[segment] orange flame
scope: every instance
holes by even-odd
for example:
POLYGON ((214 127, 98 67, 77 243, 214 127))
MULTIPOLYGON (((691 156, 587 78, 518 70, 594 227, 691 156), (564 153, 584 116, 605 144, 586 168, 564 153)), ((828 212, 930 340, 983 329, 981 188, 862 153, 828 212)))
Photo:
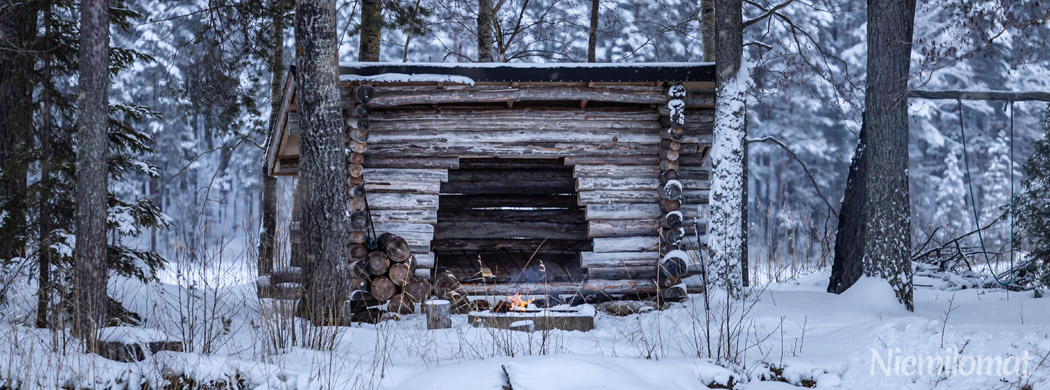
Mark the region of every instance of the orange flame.
POLYGON ((533 302, 534 298, 523 299, 519 291, 513 295, 508 297, 508 302, 510 306, 509 310, 522 311, 527 309, 528 305, 533 302))

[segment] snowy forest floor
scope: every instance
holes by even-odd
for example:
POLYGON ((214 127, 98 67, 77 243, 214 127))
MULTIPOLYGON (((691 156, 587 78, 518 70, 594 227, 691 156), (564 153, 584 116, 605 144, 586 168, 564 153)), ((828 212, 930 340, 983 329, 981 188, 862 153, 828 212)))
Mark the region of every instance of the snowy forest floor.
MULTIPOLYGON (((164 378, 202 384, 237 383, 237 388, 414 389, 698 389, 730 386, 745 390, 807 387, 853 389, 1050 389, 1050 371, 1045 360, 1050 351, 1050 298, 1034 298, 1033 293, 970 289, 952 292, 924 286, 916 288, 916 312, 910 313, 897 303, 887 283, 866 278, 842 295, 824 293, 828 275, 819 272, 788 283, 771 284, 755 291, 743 310, 730 309, 730 340, 718 342, 720 322, 706 322, 702 294, 664 310, 618 317, 598 312, 595 329, 588 332, 521 332, 470 327, 464 315, 454 315, 452 329, 428 331, 422 314, 379 323, 313 330, 289 329, 290 322, 254 297, 254 285, 189 290, 166 284, 143 285, 130 281, 113 281, 110 293, 144 318, 142 326, 188 342, 189 353, 161 352, 138 363, 121 363, 79 353, 65 334, 31 328, 33 288, 20 289, 11 300, 0 326, 0 378, 5 388, 139 388, 141 383, 161 389, 164 378), (911 365, 906 356, 953 356, 954 373, 910 375, 896 371, 885 374, 881 361, 911 365), (1028 356, 1027 372, 1005 375, 974 375, 966 372, 971 357, 1014 358, 1028 356), (322 351, 296 346, 274 349, 272 339, 291 332, 333 338, 334 350, 322 351), (736 363, 707 359, 707 330, 717 345, 729 345, 736 363)), ((939 280, 916 278, 916 284, 940 286, 939 280)), ((712 294, 712 307, 723 312, 719 294, 712 294)))

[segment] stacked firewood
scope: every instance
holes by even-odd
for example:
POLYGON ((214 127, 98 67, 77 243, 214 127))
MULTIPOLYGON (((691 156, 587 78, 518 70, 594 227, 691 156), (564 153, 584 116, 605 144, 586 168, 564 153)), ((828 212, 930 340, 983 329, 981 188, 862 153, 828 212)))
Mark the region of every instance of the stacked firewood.
POLYGON ((659 191, 660 207, 663 214, 660 218, 660 240, 662 256, 659 263, 658 281, 661 287, 666 288, 679 284, 686 271, 686 253, 680 248, 685 237, 684 218, 680 210, 684 189, 678 175, 678 165, 679 152, 684 135, 686 89, 682 84, 675 84, 668 89, 669 100, 666 106, 660 108, 660 123, 665 128, 662 132, 661 149, 659 153, 661 171, 659 175, 660 186, 659 191))
POLYGON ((482 302, 487 305, 487 301, 481 301, 473 302, 469 300, 468 293, 462 286, 456 277, 449 270, 445 270, 436 276, 433 286, 433 293, 436 298, 446 300, 450 302, 450 312, 453 314, 464 314, 479 309, 478 304, 482 302))
POLYGON ((410 252, 408 244, 402 237, 391 233, 384 233, 376 240, 377 248, 370 251, 363 247, 352 251, 351 256, 357 259, 350 262, 352 297, 360 296, 359 292, 365 292, 378 303, 386 302, 389 311, 401 314, 411 314, 415 312, 415 303, 419 303, 430 297, 431 283, 425 278, 414 276, 415 260, 410 252))

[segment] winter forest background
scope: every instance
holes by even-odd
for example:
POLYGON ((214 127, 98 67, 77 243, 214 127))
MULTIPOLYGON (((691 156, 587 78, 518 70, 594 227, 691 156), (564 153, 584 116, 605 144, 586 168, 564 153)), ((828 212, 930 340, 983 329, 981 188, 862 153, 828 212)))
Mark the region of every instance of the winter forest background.
MULTIPOLYGON (((150 197, 173 221, 171 229, 155 229, 137 238, 169 259, 181 258, 212 267, 234 267, 245 277, 252 275, 244 261, 257 239, 262 150, 269 112, 266 19, 255 2, 129 1, 125 5, 140 16, 131 19, 127 29, 114 29, 114 44, 149 54, 153 60, 137 61, 114 79, 111 101, 141 104, 159 113, 135 124, 151 133, 155 152, 143 158, 157 168, 158 178, 137 177, 116 190, 127 199, 150 197)), ((755 63, 748 113, 749 138, 773 136, 787 144, 808 167, 828 202, 837 209, 859 132, 865 72, 865 6, 854 1, 799 1, 778 11, 787 18, 770 18, 745 30, 745 51, 755 63)), ((1012 26, 1007 19, 1040 17, 1046 12, 1037 1, 1005 8, 999 2, 925 1, 918 5, 911 85, 927 89, 1046 90, 1050 85, 1050 53, 1044 47, 1050 28, 1046 23, 1012 26)), ((761 143, 751 145, 749 164, 750 265, 756 278, 776 278, 780 269, 812 269, 829 265, 835 220, 797 162, 776 145, 761 143)), ((910 172, 915 243, 935 232, 943 239, 974 230, 964 179, 958 108, 955 101, 911 99, 910 108, 910 172)), ((596 58, 600 62, 644 62, 701 61, 699 6, 695 1, 662 0, 654 2, 601 0, 596 58)), ((386 7, 381 61, 454 62, 475 60, 475 4, 461 1, 417 0, 386 7)), ((507 62, 586 62, 590 2, 555 0, 507 0, 496 15, 506 32, 495 39, 507 62)), ((999 216, 1010 198, 1009 112, 1003 103, 967 100, 963 105, 974 194, 983 224, 999 216)), ((1015 106, 1014 166, 1017 184, 1022 178, 1020 167, 1039 135, 1045 103, 1019 101, 1015 106)), ((340 60, 355 61, 360 13, 357 1, 339 1, 340 60)), ((995 253, 1009 248, 1007 224, 995 224, 985 240, 995 253)), ((762 3, 745 7, 745 19, 762 13, 762 3)), ((292 58, 293 36, 288 28, 285 58, 292 58)), ((178 272, 170 266, 161 278, 171 282, 178 272)), ((279 187, 286 197, 291 183, 282 179, 279 187)))

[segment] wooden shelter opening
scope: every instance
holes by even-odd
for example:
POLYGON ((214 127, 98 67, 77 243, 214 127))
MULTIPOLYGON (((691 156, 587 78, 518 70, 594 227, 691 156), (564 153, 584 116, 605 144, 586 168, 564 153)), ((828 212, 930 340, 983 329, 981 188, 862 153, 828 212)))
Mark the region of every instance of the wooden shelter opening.
POLYGON ((592 245, 587 235, 587 223, 583 208, 578 205, 573 166, 565 166, 563 158, 461 158, 458 169, 448 170, 448 181, 441 184, 436 224, 432 246, 437 269, 447 269, 461 281, 495 283, 535 283, 582 280, 584 275, 580 261, 580 252, 589 251, 592 245))

